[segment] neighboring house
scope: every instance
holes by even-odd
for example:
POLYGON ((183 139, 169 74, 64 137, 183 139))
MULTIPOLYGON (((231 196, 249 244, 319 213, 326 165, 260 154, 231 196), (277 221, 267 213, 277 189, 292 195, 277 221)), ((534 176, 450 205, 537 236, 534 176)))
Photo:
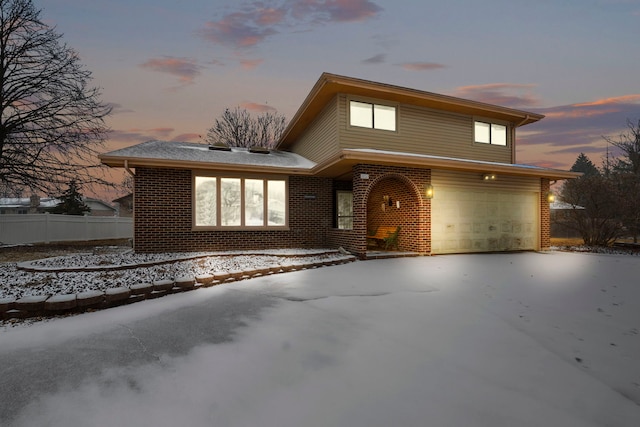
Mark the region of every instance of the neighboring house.
POLYGON ((129 194, 113 200, 112 201, 116 206, 118 211, 118 215, 122 217, 132 217, 134 210, 134 202, 133 193, 129 193, 129 194))
POLYGON ((44 213, 58 204, 59 200, 51 197, 41 198, 36 195, 34 195, 28 198, 0 198, 0 214, 25 214, 44 213))
POLYGON ((84 202, 90 209, 89 216, 117 216, 117 209, 109 204, 101 200, 87 197, 83 198, 84 202))
MULTIPOLYGON (((49 197, 40 198, 38 195, 27 198, 0 198, 0 214, 24 214, 43 213, 47 212, 60 203, 60 199, 49 197)), ((98 199, 88 198, 84 198, 85 204, 91 208, 90 216, 112 216, 116 215, 116 209, 112 206, 98 199)))
POLYGON ((219 250, 297 247, 342 247, 362 258, 366 258, 370 234, 382 226, 401 227, 397 249, 427 254, 548 249, 550 245, 549 181, 573 178, 580 174, 515 163, 516 128, 541 120, 543 115, 416 90, 325 73, 321 76, 286 129, 275 150, 266 153, 239 148, 221 150, 195 143, 151 141, 101 155, 102 163, 114 167, 135 168, 135 249, 140 252, 219 250))

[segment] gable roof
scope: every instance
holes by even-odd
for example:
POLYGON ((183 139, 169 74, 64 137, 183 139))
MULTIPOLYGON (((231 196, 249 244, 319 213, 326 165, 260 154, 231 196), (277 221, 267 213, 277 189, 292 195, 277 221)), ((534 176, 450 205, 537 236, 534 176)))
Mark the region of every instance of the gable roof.
POLYGON ((536 122, 544 117, 543 115, 480 102, 403 87, 333 74, 323 73, 312 89, 307 97, 290 122, 276 146, 277 149, 284 150, 289 148, 312 122, 331 99, 339 93, 375 98, 405 104, 413 105, 461 114, 486 117, 513 123, 520 126, 536 122))

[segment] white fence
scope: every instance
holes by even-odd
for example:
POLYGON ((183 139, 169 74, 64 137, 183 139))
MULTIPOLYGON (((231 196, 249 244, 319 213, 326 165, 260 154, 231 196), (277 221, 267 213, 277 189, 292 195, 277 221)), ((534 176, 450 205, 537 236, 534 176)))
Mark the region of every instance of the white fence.
POLYGON ((106 239, 133 238, 133 219, 120 217, 77 216, 50 214, 10 214, 0 215, 0 244, 43 243, 70 241, 84 241, 106 239))

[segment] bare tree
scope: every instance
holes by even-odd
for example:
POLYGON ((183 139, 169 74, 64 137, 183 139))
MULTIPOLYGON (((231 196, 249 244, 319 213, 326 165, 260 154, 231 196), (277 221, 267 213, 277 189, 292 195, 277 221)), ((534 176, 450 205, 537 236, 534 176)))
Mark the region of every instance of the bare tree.
POLYGON ((621 152, 621 156, 616 159, 613 168, 615 172, 628 173, 640 176, 640 118, 636 125, 628 118, 627 123, 628 130, 620 134, 615 138, 604 136, 603 138, 610 144, 618 148, 621 152))
POLYGON ((215 119, 214 125, 208 130, 206 141, 212 145, 221 145, 250 148, 251 147, 259 147, 272 148, 276 143, 284 131, 287 123, 286 119, 284 116, 274 112, 266 112, 256 117, 253 116, 245 109, 237 107, 231 110, 227 108, 220 117, 215 119))
POLYGON ((603 137, 607 142, 619 149, 620 155, 613 161, 613 166, 609 172, 620 196, 617 205, 620 221, 624 227, 625 237, 632 237, 636 244, 640 233, 640 118, 635 125, 631 120, 627 119, 628 130, 620 134, 615 138, 603 137))
POLYGON ((47 192, 60 189, 72 180, 79 184, 106 183, 95 171, 100 167, 96 159, 97 149, 102 146, 108 131, 103 119, 112 111, 109 106, 99 101, 100 90, 90 86, 91 74, 80 63, 78 54, 61 41, 62 35, 44 23, 31 0, 0 0, 0 183, 7 186, 25 186, 34 191, 38 190, 47 192))
POLYGON ((611 244, 620 236, 621 230, 618 207, 619 195, 611 179, 603 175, 585 175, 578 178, 566 181, 563 186, 561 194, 562 200, 572 206, 569 214, 571 221, 564 223, 566 227, 576 230, 582 237, 586 245, 595 246, 607 246, 611 244))

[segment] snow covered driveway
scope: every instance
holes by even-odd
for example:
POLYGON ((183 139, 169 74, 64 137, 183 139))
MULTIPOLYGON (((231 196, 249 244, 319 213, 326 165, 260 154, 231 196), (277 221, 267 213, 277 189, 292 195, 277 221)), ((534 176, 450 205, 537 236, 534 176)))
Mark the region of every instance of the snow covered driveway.
POLYGON ((16 329, 0 333, 0 426, 102 426, 106 425, 165 426, 494 426, 637 426, 640 415, 640 257, 567 253, 463 255, 367 261, 254 279, 16 329))

